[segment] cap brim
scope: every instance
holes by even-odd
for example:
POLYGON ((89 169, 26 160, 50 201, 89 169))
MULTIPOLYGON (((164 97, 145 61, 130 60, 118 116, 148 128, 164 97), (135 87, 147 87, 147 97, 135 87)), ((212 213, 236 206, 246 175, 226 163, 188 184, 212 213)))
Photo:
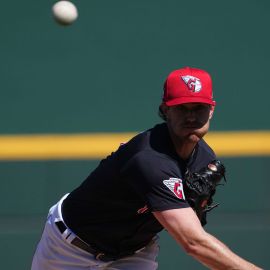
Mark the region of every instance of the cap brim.
POLYGON ((202 103, 209 104, 215 106, 216 104, 217 103, 213 100, 200 97, 183 97, 175 99, 168 101, 163 102, 168 106, 173 106, 188 103, 202 103))

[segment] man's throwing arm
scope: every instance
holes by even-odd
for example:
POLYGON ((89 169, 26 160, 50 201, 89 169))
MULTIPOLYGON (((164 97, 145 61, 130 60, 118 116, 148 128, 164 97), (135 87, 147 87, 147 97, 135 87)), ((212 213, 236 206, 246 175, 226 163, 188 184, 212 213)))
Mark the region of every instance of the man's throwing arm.
POLYGON ((257 270, 262 269, 245 260, 234 253, 225 245, 213 236, 207 233, 203 228, 195 212, 190 208, 182 208, 180 209, 174 209, 170 210, 153 212, 154 215, 160 223, 184 249, 188 254, 192 256, 210 269, 223 270, 257 270))

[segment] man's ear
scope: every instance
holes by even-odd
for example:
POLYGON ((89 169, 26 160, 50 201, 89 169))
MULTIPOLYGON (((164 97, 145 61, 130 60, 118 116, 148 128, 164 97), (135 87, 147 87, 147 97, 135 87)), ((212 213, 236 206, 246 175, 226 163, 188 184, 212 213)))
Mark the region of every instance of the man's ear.
POLYGON ((212 119, 214 112, 215 106, 211 106, 210 110, 209 119, 212 119))

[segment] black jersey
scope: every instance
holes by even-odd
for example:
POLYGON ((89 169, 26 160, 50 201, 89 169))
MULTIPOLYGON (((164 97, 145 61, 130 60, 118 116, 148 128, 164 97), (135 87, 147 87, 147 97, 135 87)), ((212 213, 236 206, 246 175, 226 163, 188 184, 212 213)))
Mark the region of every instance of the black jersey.
POLYGON ((64 221, 80 238, 104 252, 116 255, 126 251, 134 251, 143 247, 163 228, 155 218, 151 212, 172 209, 189 207, 184 195, 182 180, 187 168, 192 171, 197 171, 206 165, 215 158, 215 154, 207 144, 202 140, 198 143, 192 156, 186 161, 181 159, 176 153, 169 135, 166 123, 157 125, 151 129, 137 135, 127 143, 120 146, 118 150, 100 162, 99 166, 88 176, 86 180, 65 199, 62 209, 64 221))

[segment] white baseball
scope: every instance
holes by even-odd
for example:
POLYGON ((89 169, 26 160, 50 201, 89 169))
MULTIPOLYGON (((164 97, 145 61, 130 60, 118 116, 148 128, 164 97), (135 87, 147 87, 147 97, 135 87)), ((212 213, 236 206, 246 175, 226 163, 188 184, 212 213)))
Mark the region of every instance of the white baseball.
POLYGON ((76 7, 72 2, 68 1, 59 1, 54 4, 52 8, 53 15, 57 22, 63 25, 67 25, 71 24, 76 20, 78 16, 78 12, 76 7))

